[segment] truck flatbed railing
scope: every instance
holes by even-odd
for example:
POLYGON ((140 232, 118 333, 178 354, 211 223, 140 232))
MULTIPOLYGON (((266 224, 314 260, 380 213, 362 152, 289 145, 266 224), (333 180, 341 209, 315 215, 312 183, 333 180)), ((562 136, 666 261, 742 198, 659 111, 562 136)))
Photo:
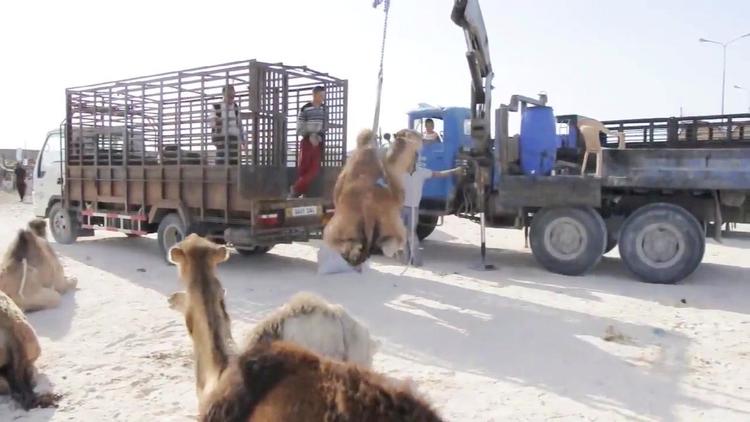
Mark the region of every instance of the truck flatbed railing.
MULTIPOLYGON (((665 148, 739 148, 750 147, 750 113, 737 114, 637 119, 613 120, 601 122, 612 132, 625 132, 626 148, 650 148, 654 147, 665 148)), ((613 133, 607 140, 607 146, 617 147, 617 138, 613 133)))
POLYGON ((247 60, 77 87, 67 89, 67 161, 69 165, 92 166, 134 165, 139 166, 175 165, 293 167, 297 160, 296 118, 299 108, 310 100, 313 87, 320 85, 326 87, 329 122, 322 166, 327 167, 340 167, 345 159, 347 88, 347 81, 301 66, 291 66, 254 60, 247 60), (222 100, 222 87, 232 84, 236 92, 235 101, 240 109, 239 120, 242 136, 239 147, 222 145, 214 132, 215 108, 222 100), (88 135, 106 128, 108 135, 88 135))

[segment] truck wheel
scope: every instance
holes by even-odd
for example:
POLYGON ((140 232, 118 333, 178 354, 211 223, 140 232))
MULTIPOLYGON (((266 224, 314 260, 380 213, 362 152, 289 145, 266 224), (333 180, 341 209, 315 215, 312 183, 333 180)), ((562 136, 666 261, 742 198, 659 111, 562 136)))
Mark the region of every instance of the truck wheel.
POLYGON ((243 256, 252 256, 265 254, 271 250, 272 246, 255 246, 250 248, 236 249, 239 254, 243 256))
POLYGON ((532 221, 530 233, 530 241, 532 252, 539 263, 549 271, 565 275, 580 275, 592 269, 600 260, 606 245, 606 229, 603 219, 595 210, 588 208, 580 208, 564 207, 560 208, 543 209, 535 215, 532 221))
POLYGON ((705 239, 702 228, 697 219, 682 207, 665 203, 656 203, 639 208, 626 220, 620 233, 619 252, 627 268, 644 282, 669 284, 678 282, 693 273, 702 260, 705 250, 705 239))
POLYGON ((421 241, 428 237, 435 229, 437 225, 438 220, 438 216, 420 216, 418 220, 416 231, 417 237, 421 241))
POLYGON ((164 217, 159 224, 157 232, 157 237, 160 248, 166 261, 169 262, 168 253, 171 248, 185 238, 187 234, 187 230, 182 220, 179 215, 175 213, 171 213, 164 217))
POLYGON ((63 208, 62 204, 58 202, 53 205, 49 212, 50 230, 55 241, 60 244, 72 244, 77 240, 79 228, 79 223, 73 214, 68 210, 63 208))

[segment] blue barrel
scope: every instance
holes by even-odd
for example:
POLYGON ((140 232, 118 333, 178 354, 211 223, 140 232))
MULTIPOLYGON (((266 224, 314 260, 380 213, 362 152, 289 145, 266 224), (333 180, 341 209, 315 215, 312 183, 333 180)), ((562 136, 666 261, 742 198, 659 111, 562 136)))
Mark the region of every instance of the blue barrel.
POLYGON ((522 172, 527 175, 549 175, 553 169, 559 141, 556 132, 556 121, 552 107, 544 106, 528 107, 522 115, 519 152, 522 172))

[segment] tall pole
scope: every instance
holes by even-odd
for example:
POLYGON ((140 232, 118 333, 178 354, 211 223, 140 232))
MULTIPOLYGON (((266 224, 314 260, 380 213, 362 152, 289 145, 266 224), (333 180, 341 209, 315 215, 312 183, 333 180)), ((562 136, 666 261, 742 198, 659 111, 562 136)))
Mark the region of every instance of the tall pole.
POLYGON ((724 115, 725 109, 725 100, 726 78, 726 68, 727 48, 727 44, 723 44, 723 64, 722 81, 722 85, 721 114, 724 115))
POLYGON ((726 42, 720 42, 708 39, 702 38, 699 39, 699 42, 703 43, 707 43, 719 45, 723 48, 723 58, 722 75, 721 114, 723 115, 725 111, 725 101, 726 79, 727 55, 727 47, 733 43, 740 40, 744 38, 750 37, 750 33, 746 34, 738 37, 726 42))

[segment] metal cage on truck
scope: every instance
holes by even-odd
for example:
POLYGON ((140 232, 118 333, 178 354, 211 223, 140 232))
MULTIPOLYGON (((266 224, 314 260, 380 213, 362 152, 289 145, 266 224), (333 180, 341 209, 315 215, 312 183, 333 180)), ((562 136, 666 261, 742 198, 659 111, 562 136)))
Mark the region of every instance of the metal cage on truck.
POLYGON ((296 226, 320 226, 320 216, 291 215, 285 194, 295 178, 298 154, 297 115, 300 108, 311 99, 313 86, 325 86, 328 121, 320 172, 309 193, 311 197, 290 201, 297 205, 314 205, 325 209, 330 203, 332 187, 345 159, 347 122, 347 81, 303 67, 249 60, 66 89, 66 120, 64 126, 65 158, 63 198, 65 208, 73 211, 85 226, 111 227, 134 234, 152 232, 165 212, 178 212, 186 224, 209 224, 250 227, 259 235, 269 235, 271 227, 296 226), (234 150, 216 140, 212 125, 216 112, 214 107, 222 102, 222 90, 227 84, 234 87, 242 136, 234 150))

